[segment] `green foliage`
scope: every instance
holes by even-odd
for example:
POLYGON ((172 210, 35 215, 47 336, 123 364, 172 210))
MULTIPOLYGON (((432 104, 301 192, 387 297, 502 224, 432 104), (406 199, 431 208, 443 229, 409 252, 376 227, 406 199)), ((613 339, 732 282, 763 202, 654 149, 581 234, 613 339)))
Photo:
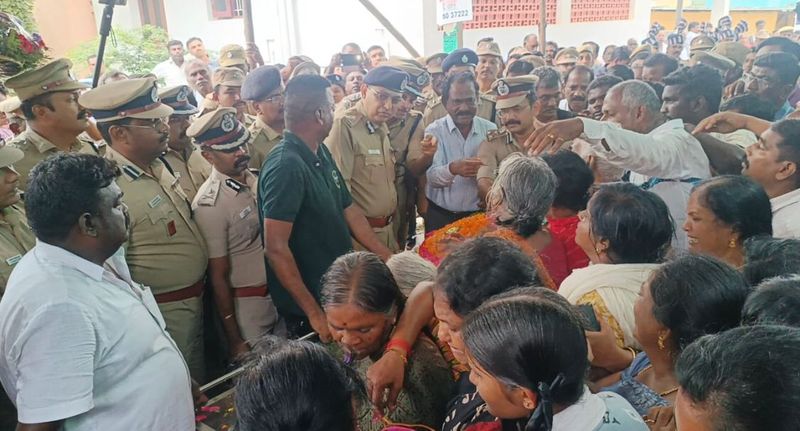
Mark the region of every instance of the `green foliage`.
POLYGON ((36 28, 33 16, 33 0, 0 0, 0 11, 13 15, 20 19, 23 23, 28 31, 36 31, 36 28))
MULTIPOLYGON (((130 30, 115 29, 107 41, 104 60, 105 70, 114 69, 130 74, 143 74, 150 73, 154 66, 168 58, 168 53, 166 47, 168 40, 168 35, 162 28, 149 25, 130 30)), ((78 69, 85 67, 87 58, 92 55, 96 55, 99 44, 99 36, 95 40, 86 42, 71 50, 68 55, 78 69)))

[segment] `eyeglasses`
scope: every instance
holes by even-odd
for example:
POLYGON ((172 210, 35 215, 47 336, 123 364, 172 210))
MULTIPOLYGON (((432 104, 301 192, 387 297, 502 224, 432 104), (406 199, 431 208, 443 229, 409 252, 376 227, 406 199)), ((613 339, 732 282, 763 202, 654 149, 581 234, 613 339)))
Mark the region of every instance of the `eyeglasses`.
POLYGON ((149 129, 157 130, 161 127, 166 125, 169 123, 163 118, 157 118, 159 119, 154 119, 144 125, 138 125, 130 124, 122 125, 122 127, 142 128, 149 129))
POLYGON ((370 88, 370 89, 375 95, 378 99, 380 103, 384 104, 390 101, 393 104, 398 104, 402 101, 402 96, 396 96, 392 95, 370 88))
POLYGON ((285 98, 283 94, 279 94, 271 96, 270 96, 262 100, 265 102, 272 103, 281 103, 283 102, 285 98))

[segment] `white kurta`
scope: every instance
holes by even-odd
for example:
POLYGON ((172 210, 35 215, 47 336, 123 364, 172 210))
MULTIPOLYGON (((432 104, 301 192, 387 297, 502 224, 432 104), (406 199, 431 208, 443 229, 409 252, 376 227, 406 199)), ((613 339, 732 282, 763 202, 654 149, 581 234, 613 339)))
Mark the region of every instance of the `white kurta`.
POLYGON ((661 197, 667 205, 675 223, 676 239, 673 243, 674 248, 688 249, 687 237, 682 227, 687 217, 687 204, 693 185, 692 180, 710 178, 709 161, 699 142, 690 134, 685 131, 683 122, 679 119, 668 121, 645 135, 620 128, 617 124, 581 118, 584 126, 584 133, 596 151, 604 154, 606 159, 612 164, 645 177, 663 179, 649 190, 661 197))
POLYGON ((18 410, 19 421, 27 424, 64 420, 64 430, 165 430, 188 431, 195 429, 190 374, 175 343, 166 331, 164 322, 150 289, 132 281, 121 249, 101 267, 59 247, 37 240, 37 245, 21 259, 12 274, 0 306, 0 382, 18 410))

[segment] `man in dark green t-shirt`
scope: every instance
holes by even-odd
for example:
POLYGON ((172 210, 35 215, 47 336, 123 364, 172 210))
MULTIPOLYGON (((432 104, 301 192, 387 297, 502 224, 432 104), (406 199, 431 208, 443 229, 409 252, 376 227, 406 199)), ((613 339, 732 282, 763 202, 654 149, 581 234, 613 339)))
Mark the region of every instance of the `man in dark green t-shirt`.
POLYGON ((267 283, 274 302, 286 321, 289 336, 301 336, 312 331, 316 331, 324 342, 331 339, 324 313, 318 303, 322 277, 332 262, 352 249, 352 237, 386 261, 392 252, 378 240, 361 211, 352 202, 350 194, 328 150, 322 143, 330 131, 333 121, 334 103, 327 79, 313 75, 294 77, 286 86, 285 105, 286 130, 283 139, 267 157, 259 177, 259 206, 264 222, 265 252, 268 260, 267 283))

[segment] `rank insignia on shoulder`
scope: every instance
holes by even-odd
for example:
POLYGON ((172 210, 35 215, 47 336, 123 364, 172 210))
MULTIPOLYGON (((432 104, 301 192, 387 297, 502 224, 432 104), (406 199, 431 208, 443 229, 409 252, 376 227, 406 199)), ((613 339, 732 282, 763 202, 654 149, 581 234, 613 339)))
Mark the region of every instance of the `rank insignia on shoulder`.
POLYGON ((225 184, 231 189, 237 192, 241 191, 242 187, 242 185, 236 181, 230 178, 225 180, 225 184))

